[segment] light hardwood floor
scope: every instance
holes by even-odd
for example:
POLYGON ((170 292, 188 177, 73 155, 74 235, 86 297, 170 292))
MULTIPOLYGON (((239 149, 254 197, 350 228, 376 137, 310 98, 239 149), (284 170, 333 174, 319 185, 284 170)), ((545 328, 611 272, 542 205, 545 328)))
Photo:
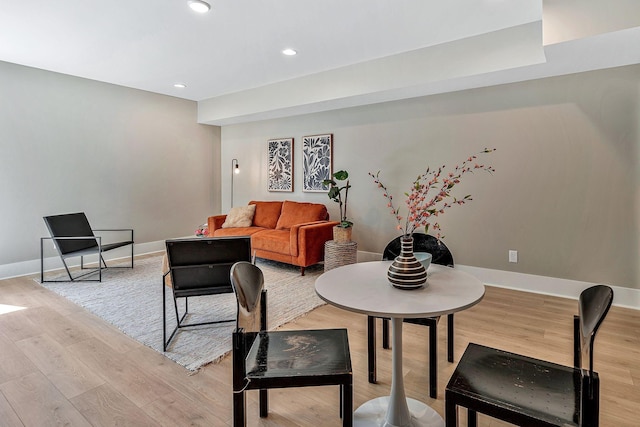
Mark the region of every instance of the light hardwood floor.
MULTIPOLYGON (((228 357, 193 374, 153 350, 138 343, 86 311, 38 285, 29 276, 0 281, 0 310, 9 306, 22 309, 0 315, 0 426, 227 426, 231 424, 231 365, 228 357)), ((572 315, 577 312, 577 301, 488 287, 484 300, 472 309, 456 314, 456 361, 470 341, 514 351, 564 364, 572 364, 572 315)), ((640 405, 640 311, 613 307, 596 340, 596 367, 601 377, 601 427, 638 426, 640 405)), ((270 392, 270 416, 259 420, 256 392, 248 392, 248 426, 339 426, 337 387, 316 388, 275 390, 270 392)), ((390 350, 378 351, 378 384, 368 384, 366 370, 366 317, 324 305, 285 327, 290 329, 336 327, 348 327, 354 374, 354 407, 372 398, 388 394, 391 376, 390 350)), ((427 402, 442 415, 444 403, 444 387, 455 366, 446 361, 445 347, 446 324, 439 324, 439 398, 429 399, 427 389, 427 328, 405 324, 403 337, 405 384, 407 396, 427 402)), ((507 424, 479 415, 480 426, 503 426, 507 424)))

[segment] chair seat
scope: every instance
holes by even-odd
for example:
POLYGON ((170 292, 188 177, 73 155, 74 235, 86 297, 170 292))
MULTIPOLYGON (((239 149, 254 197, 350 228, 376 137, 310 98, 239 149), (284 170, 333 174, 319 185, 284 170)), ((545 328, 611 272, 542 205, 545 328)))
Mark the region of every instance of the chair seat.
POLYGON ((440 315, 436 317, 422 318, 405 318, 404 317, 403 322, 408 323, 415 324, 423 326, 433 326, 437 325, 440 319, 440 315))
MULTIPOLYGON (((424 326, 431 326, 439 324, 440 316, 436 316, 438 317, 420 318, 404 318, 403 321, 405 323, 409 323, 424 326)), ((389 321, 391 319, 387 317, 384 317, 381 319, 389 321)), ((383 348, 387 348, 386 346, 383 348)))
MULTIPOLYGON (((260 332, 253 343, 246 360, 247 378, 251 380, 261 380, 295 378, 295 385, 303 385, 304 377, 313 378, 313 385, 318 385, 318 378, 323 376, 332 379, 345 375, 351 375, 351 365, 347 333, 346 329, 325 329, 323 330, 308 330, 260 332)), ((289 386, 283 382, 282 387, 289 386)))
MULTIPOLYGON (((96 254, 98 251, 98 247, 97 242, 94 246, 87 248, 71 252, 64 253, 64 257, 67 258, 88 255, 96 254)), ((123 242, 118 242, 99 245, 102 252, 106 252, 110 250, 122 247, 129 245, 133 245, 134 241, 121 241, 123 242)))
POLYGON ((101 245, 102 252, 114 249, 133 244, 135 242, 131 241, 123 241, 119 242, 111 243, 101 245))
POLYGON ((446 388, 447 399, 451 399, 457 404, 464 406, 466 401, 473 401, 475 410, 505 420, 500 414, 510 414, 514 407, 518 407, 522 417, 511 421, 522 426, 518 420, 531 419, 557 426, 579 426, 577 418, 580 411, 579 404, 581 400, 582 370, 475 344, 470 343, 446 388), (478 405, 482 405, 484 409, 480 410, 478 405))
POLYGON ((174 294, 176 298, 215 295, 227 293, 232 293, 233 289, 231 285, 227 286, 223 286, 201 287, 203 288, 185 289, 175 290, 174 294))

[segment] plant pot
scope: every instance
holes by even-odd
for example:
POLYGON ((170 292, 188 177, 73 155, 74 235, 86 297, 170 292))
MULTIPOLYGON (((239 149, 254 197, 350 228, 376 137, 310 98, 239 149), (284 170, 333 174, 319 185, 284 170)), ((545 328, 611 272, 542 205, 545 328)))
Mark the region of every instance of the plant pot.
POLYGON ((333 240, 338 243, 346 243, 351 242, 352 230, 353 227, 349 227, 345 228, 338 226, 333 226, 333 240))
POLYGON ((395 287, 401 289, 415 289, 423 287, 427 279, 427 273, 423 264, 415 258, 413 251, 413 237, 403 237, 401 240, 401 253, 391 264, 387 272, 389 282, 395 287))

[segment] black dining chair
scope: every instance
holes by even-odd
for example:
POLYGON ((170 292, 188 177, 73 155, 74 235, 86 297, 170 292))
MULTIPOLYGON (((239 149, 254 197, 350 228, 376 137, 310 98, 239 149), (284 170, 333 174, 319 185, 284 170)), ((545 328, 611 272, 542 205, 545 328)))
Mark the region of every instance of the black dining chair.
POLYGON ((268 417, 268 389, 275 388, 340 385, 340 414, 343 426, 350 427, 353 423, 353 410, 352 371, 347 329, 295 330, 267 331, 267 291, 263 289, 264 279, 262 272, 258 267, 248 262, 237 262, 231 269, 231 282, 237 298, 237 326, 233 334, 232 358, 233 386, 233 426, 246 426, 245 391, 259 389, 259 407, 260 417, 268 417))
POLYGON ((458 406, 467 408, 468 427, 477 426, 477 412, 520 426, 599 427, 599 376, 593 369, 593 355, 595 335, 608 312, 613 300, 613 291, 609 286, 597 285, 584 290, 579 297, 579 315, 574 317, 574 367, 569 367, 530 357, 472 343, 469 344, 450 380, 445 390, 445 418, 447 427, 458 427, 458 406), (582 368, 586 362, 589 368, 582 368))
POLYGON ((163 277, 163 351, 166 351, 179 329, 232 322, 236 319, 221 319, 219 313, 211 312, 209 320, 196 322, 189 319, 189 298, 221 295, 227 293, 234 293, 229 275, 232 267, 237 261, 251 261, 251 242, 249 236, 228 237, 171 239, 165 242, 168 268, 163 277), (167 339, 167 301, 166 292, 170 284, 173 305, 176 321, 176 325, 167 339), (178 300, 184 301, 184 310, 180 314, 178 300))
MULTIPOLYGON (((437 326, 441 316, 436 317, 404 319, 404 322, 426 326, 429 328, 429 394, 431 398, 437 398, 437 326)), ((433 236, 420 233, 414 233, 414 252, 426 252, 432 255, 432 263, 450 267, 454 267, 454 261, 451 252, 442 241, 433 236)), ((376 366, 376 317, 368 316, 368 374, 370 383, 376 383, 377 379, 376 366)), ((454 344, 454 315, 450 313, 447 317, 447 358, 449 362, 453 362, 454 344)), ((400 254, 401 246, 400 236, 390 242, 385 248, 383 255, 383 260, 392 260, 400 254)), ((389 319, 382 318, 382 340, 384 349, 389 349, 389 319)))

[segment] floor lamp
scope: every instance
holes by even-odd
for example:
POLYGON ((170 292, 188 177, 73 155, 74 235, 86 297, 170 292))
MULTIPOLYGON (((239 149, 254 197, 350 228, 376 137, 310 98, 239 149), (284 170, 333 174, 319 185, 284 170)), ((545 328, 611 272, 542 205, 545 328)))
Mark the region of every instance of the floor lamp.
POLYGON ((234 175, 239 173, 239 167, 238 160, 234 158, 231 162, 231 203, 230 207, 232 208, 233 207, 233 203, 234 183, 234 175))

